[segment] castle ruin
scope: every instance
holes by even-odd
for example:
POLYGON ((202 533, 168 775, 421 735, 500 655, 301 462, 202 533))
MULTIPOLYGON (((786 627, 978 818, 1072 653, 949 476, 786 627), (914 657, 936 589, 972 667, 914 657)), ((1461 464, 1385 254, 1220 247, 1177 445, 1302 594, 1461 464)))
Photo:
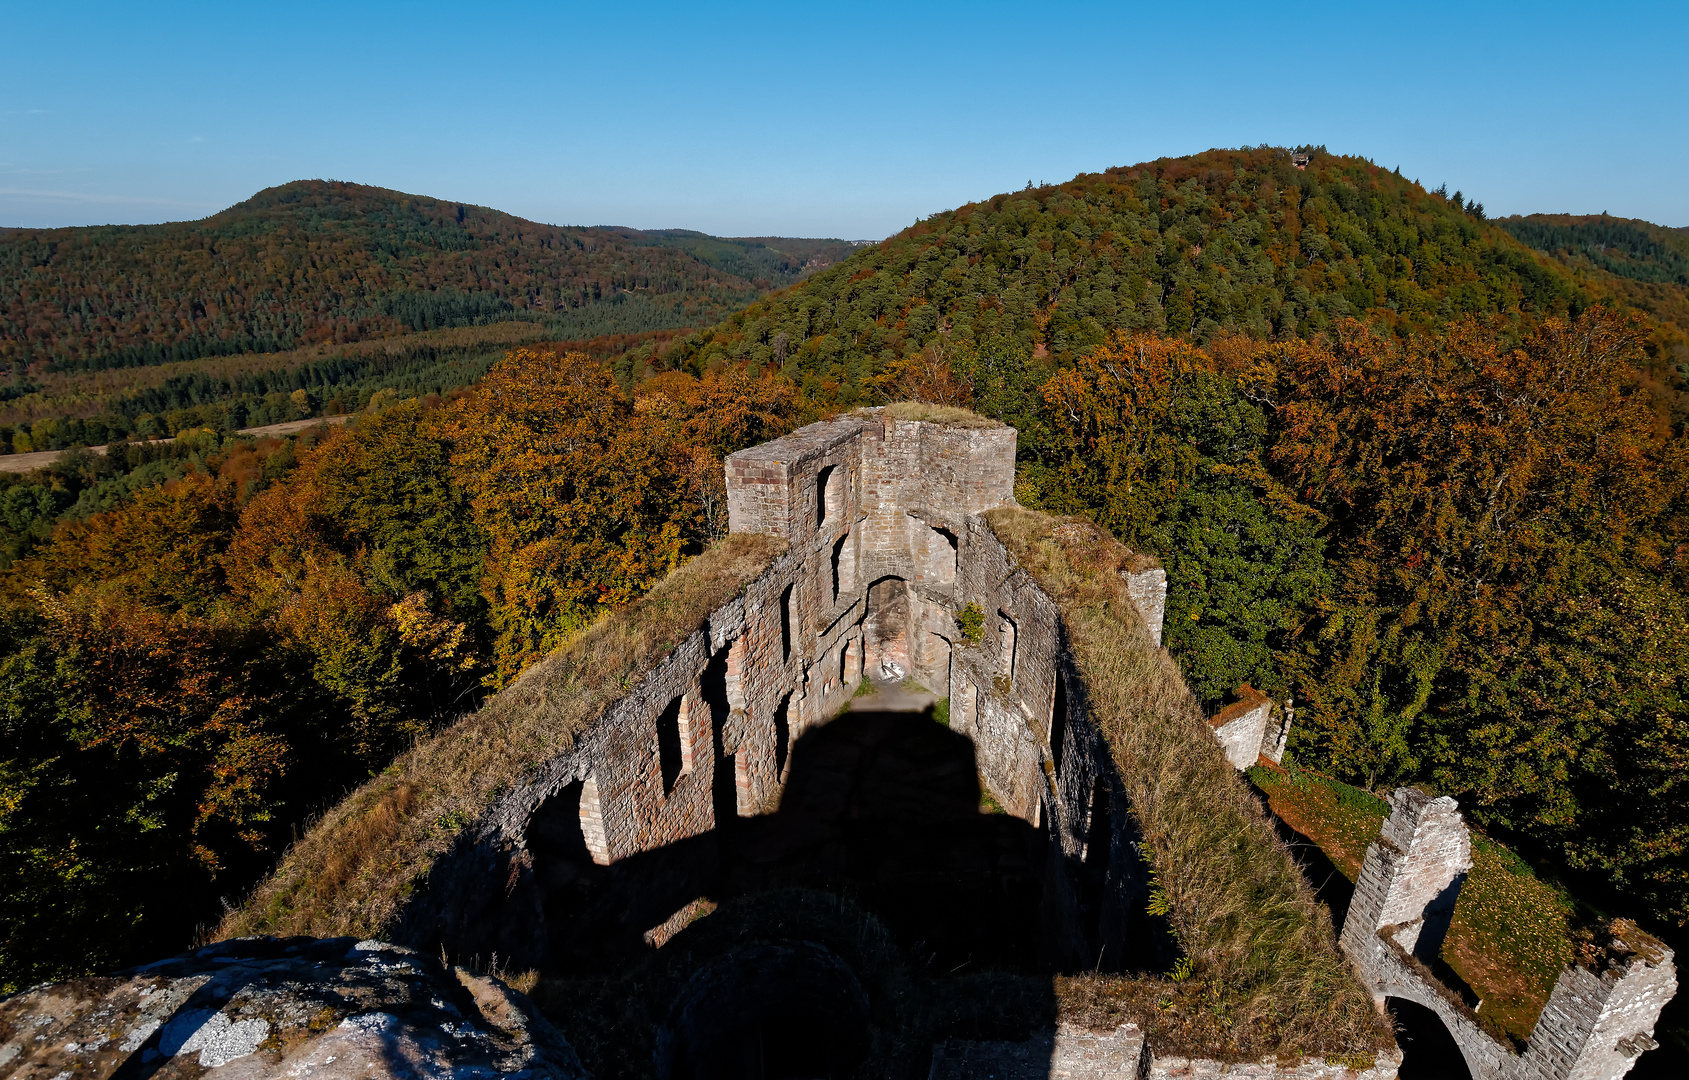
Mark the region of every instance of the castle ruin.
MULTIPOLYGON (((496 957, 503 969, 603 974, 649 954, 678 958, 656 973, 655 1074, 663 1078, 847 1075, 913 1028, 890 953, 920 949, 929 968, 948 976, 971 965, 1047 973, 1169 971, 1179 951, 1165 921, 1150 913, 1154 884, 1125 782, 1090 702, 1058 603, 1013 556, 986 517, 1012 504, 1016 431, 978 418, 938 423, 876 408, 824 423, 728 457, 726 481, 731 533, 777 538, 780 550, 741 590, 672 642, 559 752, 536 754, 441 851, 389 933, 414 970, 431 969, 420 957, 496 957), (948 726, 850 708, 871 689, 913 688, 948 704, 948 726), (774 899, 703 918, 723 896, 774 899), (1003 814, 980 813, 981 790, 1003 814), (882 923, 906 942, 891 950, 882 923)), ((1615 935, 1599 963, 1567 968, 1525 1054, 1497 1044, 1415 958, 1435 954, 1469 860, 1465 828, 1452 802, 1404 789, 1367 860, 1340 939, 1367 990, 1431 1007, 1458 1041, 1475 1076, 1500 1080, 1605 1080, 1622 1075, 1650 1042, 1653 1021, 1675 987, 1670 952, 1638 932, 1615 935)), ((1402 1060, 1385 1035, 1365 1060, 1290 1057, 1228 1063, 1159 1051, 1133 1021, 1098 1030, 1060 1020, 1047 1000, 1026 1008, 1033 1030, 964 1033, 929 1045, 932 1080, 978 1076, 1071 1078, 1213 1076, 1386 1080, 1402 1060)), ((1295 712, 1247 688, 1211 722, 1209 753, 1238 769, 1282 756, 1295 712)), ((1137 649, 1154 654, 1165 618, 1166 574, 1152 559, 1136 555, 1121 565, 1137 649)), ((531 1075, 578 1076, 578 1063, 542 1068, 544 1039, 499 1035, 452 1052, 524 1060, 531 1075)), ((256 1030, 257 1019, 212 1002, 206 1014, 229 1030, 256 1030)), ((294 938, 262 946, 291 958, 325 947, 294 938)), ((541 695, 542 663, 505 693, 541 695)), ((269 1052, 277 1076, 291 1060, 250 1039, 248 1066, 269 1052)), ((244 955, 233 941, 200 960, 200 968, 244 955)), ((346 939, 361 965, 378 945, 346 939)), ((1083 546, 1094 527, 1066 523, 1083 546)))

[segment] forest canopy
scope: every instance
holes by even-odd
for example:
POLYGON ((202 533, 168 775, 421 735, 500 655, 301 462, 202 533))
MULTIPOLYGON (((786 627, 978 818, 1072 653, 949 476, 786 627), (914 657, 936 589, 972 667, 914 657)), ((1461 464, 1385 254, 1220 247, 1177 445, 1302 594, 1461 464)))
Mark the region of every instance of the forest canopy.
POLYGON ((466 712, 573 631, 637 597, 680 561, 726 533, 722 452, 789 431, 798 409, 790 386, 730 371, 704 379, 672 374, 628 395, 587 355, 515 349, 470 395, 392 403, 347 428, 312 431, 299 441, 206 438, 197 456, 167 459, 179 468, 111 509, 63 522, 0 576, 0 736, 0 986, 15 987, 171 951, 221 914, 217 898, 240 897, 283 850, 293 830, 420 735, 466 712))

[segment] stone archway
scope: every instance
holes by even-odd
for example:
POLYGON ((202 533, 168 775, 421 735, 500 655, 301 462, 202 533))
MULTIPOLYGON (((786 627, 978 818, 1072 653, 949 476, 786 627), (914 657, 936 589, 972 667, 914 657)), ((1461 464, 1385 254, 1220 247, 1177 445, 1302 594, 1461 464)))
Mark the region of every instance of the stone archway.
POLYGON ((1398 1072, 1399 1080, 1472 1080, 1474 1074, 1459 1043, 1434 1010, 1410 999, 1391 996, 1386 999, 1386 1005, 1397 1029, 1398 1042, 1404 1054, 1403 1062, 1398 1072))
POLYGON ((876 679, 893 678, 893 667, 904 676, 911 672, 910 642, 911 604, 907 582, 899 577, 889 576, 878 580, 869 586, 864 621, 865 673, 876 679))

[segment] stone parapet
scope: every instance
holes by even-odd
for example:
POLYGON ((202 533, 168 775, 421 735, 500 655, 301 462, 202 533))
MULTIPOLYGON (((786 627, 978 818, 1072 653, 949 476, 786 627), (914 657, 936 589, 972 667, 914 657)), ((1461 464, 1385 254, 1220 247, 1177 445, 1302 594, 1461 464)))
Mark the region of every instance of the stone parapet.
POLYGON ((1237 691, 1240 700, 1223 709, 1210 720, 1210 726, 1228 761, 1235 768, 1241 771, 1255 764, 1271 734, 1269 730, 1269 720, 1272 710, 1272 702, 1267 697, 1246 684, 1237 691))
POLYGON ((1126 572, 1122 574, 1127 584, 1128 592, 1142 617, 1151 639, 1158 646, 1162 645, 1167 593, 1167 576, 1165 570, 1157 567, 1137 572, 1126 572))

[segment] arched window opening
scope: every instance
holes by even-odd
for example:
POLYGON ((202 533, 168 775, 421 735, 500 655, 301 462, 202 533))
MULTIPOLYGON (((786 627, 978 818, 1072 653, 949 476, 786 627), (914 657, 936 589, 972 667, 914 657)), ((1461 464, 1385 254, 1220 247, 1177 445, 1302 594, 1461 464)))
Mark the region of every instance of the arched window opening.
MULTIPOLYGON (((535 810, 525 831, 525 844, 535 861, 537 874, 543 871, 554 876, 561 876, 561 871, 553 870, 552 862, 564 867, 578 867, 595 862, 583 830, 582 805, 584 782, 577 780, 543 801, 535 810)), ((542 880, 542 886, 551 884, 542 880)))
POLYGON ((837 496, 834 490, 834 478, 837 467, 829 465, 821 469, 817 476, 817 495, 816 499, 817 513, 816 522, 818 528, 824 524, 837 513, 835 504, 837 496))
POLYGON ((958 560, 958 538, 950 529, 939 527, 930 528, 929 547, 927 559, 927 576, 936 583, 943 584, 952 582, 956 575, 958 560))

